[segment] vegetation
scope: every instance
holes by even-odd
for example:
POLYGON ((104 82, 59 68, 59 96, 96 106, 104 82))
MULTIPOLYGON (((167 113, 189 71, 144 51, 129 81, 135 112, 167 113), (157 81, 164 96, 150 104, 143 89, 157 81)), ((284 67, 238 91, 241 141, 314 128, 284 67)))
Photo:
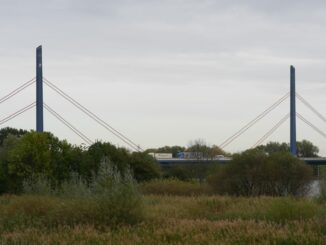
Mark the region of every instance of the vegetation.
POLYGON ((320 182, 320 193, 318 199, 319 201, 324 202, 326 203, 326 177, 325 179, 321 179, 320 182))
MULTIPOLYGON (((198 165, 188 168, 178 166, 161 170, 155 160, 146 153, 134 153, 106 142, 96 142, 88 148, 72 145, 49 134, 7 128, 0 130, 0 207, 0 244, 171 244, 326 244, 326 221, 325 182, 321 182, 321 195, 317 198, 302 198, 308 189, 308 185, 312 178, 312 169, 286 152, 286 144, 270 144, 259 148, 234 155, 231 163, 224 166, 218 165, 207 167, 198 165), (219 196, 215 193, 228 195, 219 196)), ((160 152, 168 151, 176 154, 178 150, 201 151, 204 157, 227 154, 215 146, 209 147, 197 140, 186 148, 174 147, 156 150, 160 152)), ((318 153, 318 149, 304 141, 300 151, 305 156, 311 156, 318 153)))
MULTIPOLYGON (((297 153, 298 157, 317 157, 318 155, 319 150, 317 146, 313 145, 313 143, 307 140, 305 140, 297 142, 297 153)), ((282 152, 288 152, 290 151, 290 147, 288 143, 287 143, 270 142, 265 145, 261 145, 255 148, 262 151, 263 151, 268 154, 272 154, 282 152)))
POLYGON ((158 179, 147 182, 142 183, 140 187, 143 194, 150 195, 148 194, 159 195, 169 195, 186 196, 190 196, 209 195, 213 193, 210 188, 206 183, 201 183, 197 181, 183 181, 176 179, 171 178, 173 179, 161 179, 163 180, 158 179))
POLYGON ((92 145, 87 149, 82 147, 69 144, 66 140, 61 140, 49 133, 38 133, 30 130, 30 132, 6 128, 0 130, 0 136, 3 136, 0 146, 0 193, 21 193, 24 180, 29 179, 36 179, 40 176, 44 176, 49 182, 52 187, 61 186, 64 182, 69 181, 72 173, 76 174, 86 182, 91 183, 93 174, 97 174, 102 160, 111 161, 118 170, 123 175, 125 171, 130 170, 137 181, 142 181, 160 177, 161 174, 159 165, 149 155, 142 153, 132 153, 123 148, 119 148, 109 143, 97 142, 92 145))
POLYGON ((209 182, 212 187, 217 193, 222 194, 250 196, 268 195, 273 196, 288 196, 286 195, 303 196, 309 191, 310 184, 313 178, 312 168, 288 153, 277 153, 269 155, 260 150, 255 149, 253 150, 249 150, 239 154, 235 154, 232 161, 209 178, 209 182))
POLYGON ((143 215, 142 197, 138 191, 137 186, 130 173, 126 172, 123 177, 115 167, 108 163, 102 162, 98 173, 94 178, 91 185, 89 185, 76 176, 69 181, 62 184, 60 188, 54 189, 44 176, 24 182, 24 194, 20 196, 15 196, 9 197, 5 195, 2 199, 3 203, 0 212, 0 224, 1 230, 10 230, 19 227, 20 229, 33 227, 37 228, 44 227, 53 228, 61 226, 67 226, 90 225, 96 227, 101 227, 114 226, 120 224, 134 224, 141 220, 143 215))
POLYGON ((148 153, 152 152, 155 153, 172 153, 173 158, 177 158, 177 154, 180 152, 189 152, 198 153, 198 158, 210 159, 214 159, 215 156, 220 155, 226 156, 227 155, 231 155, 220 148, 218 146, 214 145, 211 146, 207 145, 205 141, 201 139, 197 139, 193 141, 190 141, 187 147, 181 146, 163 146, 165 147, 147 149, 145 152, 148 153))
MULTIPOLYGON (((14 212, 23 205, 29 209, 29 218, 36 221, 30 223, 28 228, 20 222, 26 218, 27 212, 23 213, 20 217, 14 220, 0 219, 0 243, 8 244, 325 244, 326 238, 326 208, 325 204, 306 199, 262 197, 248 198, 239 197, 201 196, 196 197, 162 196, 149 195, 144 197, 144 218, 142 222, 132 225, 121 225, 117 227, 108 226, 97 227, 88 223, 77 225, 58 225, 54 227, 43 226, 41 220, 50 217, 43 214, 48 210, 54 208, 53 218, 57 212, 56 205, 63 205, 51 199, 44 197, 37 198, 28 196, 21 197, 9 196, 0 196, 0 213, 7 213, 14 212)), ((72 217, 74 206, 72 205, 68 214, 72 217)), ((64 218, 65 213, 60 213, 60 217, 64 218)), ((68 201, 65 205, 71 205, 68 201)))

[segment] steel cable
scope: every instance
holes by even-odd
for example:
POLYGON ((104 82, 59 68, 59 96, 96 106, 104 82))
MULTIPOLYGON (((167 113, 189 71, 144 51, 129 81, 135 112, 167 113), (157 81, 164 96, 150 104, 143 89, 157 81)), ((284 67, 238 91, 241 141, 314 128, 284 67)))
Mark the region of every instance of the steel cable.
POLYGON ((263 142, 277 130, 290 116, 290 113, 289 113, 285 116, 272 128, 262 137, 251 147, 254 148, 261 144, 263 142))
POLYGON ((19 87, 8 94, 0 99, 0 104, 6 101, 11 98, 15 95, 19 93, 23 90, 30 86, 31 85, 35 82, 35 78, 32 79, 26 82, 20 86, 19 87))
POLYGON ((297 117, 313 129, 324 137, 326 138, 326 134, 324 132, 314 125, 300 114, 298 113, 296 113, 297 117))
POLYGON ((4 118, 0 120, 0 125, 1 125, 12 119, 25 112, 28 110, 32 109, 35 106, 36 102, 34 102, 29 105, 15 112, 4 118))
POLYGON ((265 110, 254 119, 248 123, 234 134, 223 142, 219 147, 222 149, 223 149, 228 145, 231 143, 245 132, 255 124, 263 118, 269 113, 272 111, 278 106, 285 100, 289 97, 289 92, 279 99, 273 104, 265 110))
POLYGON ((70 123, 66 120, 59 114, 53 109, 49 106, 47 104, 43 103, 45 109, 60 121, 69 128, 77 135, 82 139, 88 144, 91 145, 93 144, 92 140, 91 140, 85 135, 70 123))
POLYGON ((50 88, 56 92, 76 107, 95 121, 102 126, 121 140, 133 149, 137 151, 143 150, 142 148, 118 131, 111 126, 88 109, 75 100, 74 99, 59 88, 48 80, 44 78, 44 83, 50 88))
POLYGON ((312 111, 322 120, 326 123, 326 118, 320 113, 307 101, 303 98, 300 94, 296 93, 297 98, 304 104, 312 111))

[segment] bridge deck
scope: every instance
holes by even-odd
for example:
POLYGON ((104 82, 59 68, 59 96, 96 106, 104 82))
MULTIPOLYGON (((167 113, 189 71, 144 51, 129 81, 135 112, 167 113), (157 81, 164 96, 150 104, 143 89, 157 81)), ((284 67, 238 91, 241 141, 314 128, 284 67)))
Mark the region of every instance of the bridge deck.
MULTIPOLYGON (((185 159, 173 158, 171 159, 158 159, 159 164, 163 166, 176 165, 184 165, 203 164, 212 164, 216 163, 223 164, 227 163, 232 160, 231 158, 215 159, 185 159)), ((306 162, 307 164, 312 165, 326 165, 326 158, 299 158, 302 160, 306 162)))

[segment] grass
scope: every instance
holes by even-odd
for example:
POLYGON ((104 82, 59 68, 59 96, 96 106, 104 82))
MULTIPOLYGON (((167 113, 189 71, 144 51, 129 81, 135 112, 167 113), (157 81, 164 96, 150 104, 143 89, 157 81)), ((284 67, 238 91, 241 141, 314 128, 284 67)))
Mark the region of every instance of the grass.
POLYGON ((0 244, 326 244, 326 203, 316 201, 312 199, 277 198, 267 197, 252 198, 217 196, 186 196, 148 195, 144 196, 144 216, 142 221, 134 224, 121 224, 117 226, 104 226, 98 227, 91 222, 92 216, 88 204, 82 204, 66 202, 62 204, 63 199, 57 197, 25 195, 27 196, 0 196, 0 244), (70 213, 80 213, 79 205, 83 207, 84 216, 84 222, 80 221, 70 224, 67 220, 74 216, 70 213), (60 224, 53 226, 46 224, 57 217, 60 224), (57 213, 61 206, 66 206, 66 213, 57 213), (65 223, 59 220, 67 216, 65 223))

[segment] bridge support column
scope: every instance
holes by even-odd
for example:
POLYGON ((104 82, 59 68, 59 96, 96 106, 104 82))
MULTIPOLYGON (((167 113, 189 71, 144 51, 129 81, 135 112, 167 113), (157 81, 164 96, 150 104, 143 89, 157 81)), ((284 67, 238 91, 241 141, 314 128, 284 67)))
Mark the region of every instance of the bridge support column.
POLYGON ((42 57, 42 46, 38 46, 36 50, 36 131, 39 132, 43 132, 43 122, 44 124, 43 117, 43 76, 42 57))
POLYGON ((290 150, 291 154, 295 156, 297 155, 296 140, 296 106, 295 102, 296 102, 295 82, 295 69, 292 65, 290 68, 290 150))

